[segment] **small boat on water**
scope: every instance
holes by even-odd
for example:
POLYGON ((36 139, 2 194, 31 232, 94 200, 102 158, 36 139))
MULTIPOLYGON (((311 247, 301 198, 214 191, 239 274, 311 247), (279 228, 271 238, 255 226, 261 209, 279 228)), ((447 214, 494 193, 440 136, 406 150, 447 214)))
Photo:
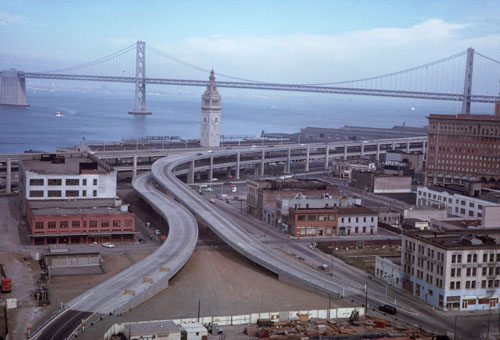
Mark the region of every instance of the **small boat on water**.
POLYGON ((56 115, 58 117, 60 117, 64 115, 60 112, 57 112, 56 115))

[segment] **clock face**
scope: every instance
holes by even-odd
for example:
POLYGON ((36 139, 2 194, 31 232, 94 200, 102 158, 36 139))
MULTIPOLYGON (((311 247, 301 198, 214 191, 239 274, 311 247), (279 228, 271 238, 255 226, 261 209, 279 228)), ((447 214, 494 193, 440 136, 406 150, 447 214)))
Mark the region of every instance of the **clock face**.
POLYGON ((204 115, 202 117, 202 123, 205 125, 207 125, 209 121, 209 120, 208 116, 204 115))
POLYGON ((217 125, 219 123, 219 119, 218 116, 214 116, 213 118, 212 116, 212 123, 213 125, 217 125))

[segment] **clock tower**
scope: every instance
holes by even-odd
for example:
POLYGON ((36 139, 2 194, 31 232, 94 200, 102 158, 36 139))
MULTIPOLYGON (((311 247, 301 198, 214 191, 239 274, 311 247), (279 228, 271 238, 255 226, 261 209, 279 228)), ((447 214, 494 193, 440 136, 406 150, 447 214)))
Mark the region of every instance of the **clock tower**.
POLYGON ((201 111, 201 120, 200 143, 202 147, 220 147, 220 128, 221 106, 221 96, 218 94, 216 82, 213 69, 210 73, 209 83, 207 84, 207 88, 205 92, 202 96, 201 111))

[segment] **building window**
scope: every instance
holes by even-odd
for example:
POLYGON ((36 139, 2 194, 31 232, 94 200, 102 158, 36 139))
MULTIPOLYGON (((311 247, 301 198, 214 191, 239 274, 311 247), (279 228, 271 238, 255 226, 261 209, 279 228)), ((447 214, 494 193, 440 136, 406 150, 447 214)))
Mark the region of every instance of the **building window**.
POLYGON ((128 227, 132 227, 132 220, 125 220, 125 226, 128 227))
POLYGON ((68 197, 78 197, 79 195, 79 191, 77 190, 68 190, 65 192, 65 196, 68 197))
POLYGON ((87 190, 86 192, 86 190, 82 190, 82 197, 86 197, 87 190))
POLYGON ((44 227, 44 222, 35 222, 35 229, 43 229, 44 227))
POLYGON ((316 215, 308 215, 307 217, 307 221, 316 221, 316 215))
POLYGON ((455 289, 455 282, 453 281, 451 282, 450 283, 450 288, 451 290, 455 289))
POLYGON ((68 221, 61 221, 60 224, 60 228, 63 229, 67 229, 68 227, 68 221))
POLYGON ((40 190, 31 190, 33 191, 29 191, 29 197, 42 197, 44 196, 44 192, 40 190))
POLYGON ((466 289, 470 289, 470 281, 466 281, 466 286, 465 287, 466 289))
POLYGON ((318 216, 318 221, 325 221, 327 218, 327 216, 318 216))
POLYGON ((93 179, 93 185, 96 186, 97 186, 97 179, 93 179))
POLYGON ((91 220, 89 223, 89 227, 92 228, 97 228, 97 221, 95 220, 91 220))
POLYGON ((460 254, 458 255, 457 256, 457 263, 462 263, 462 255, 460 254))
POLYGON ((329 215, 328 218, 329 221, 335 221, 336 220, 336 216, 334 215, 329 215))
POLYGON ((486 280, 482 280, 481 283, 481 288, 486 288, 486 280))
POLYGON ((55 221, 51 221, 49 222, 48 223, 48 229, 55 229, 56 227, 56 223, 55 221))
POLYGON ((62 179, 48 179, 48 185, 51 186, 58 186, 62 185, 62 179))
POLYGON ((456 289, 460 289, 461 281, 456 281, 456 289))
POLYGON ((102 221, 101 222, 101 226, 102 228, 106 228, 109 227, 109 220, 104 220, 102 221))
POLYGON ((79 184, 79 179, 66 179, 66 181, 65 181, 67 186, 78 186, 79 184))
POLYGON ((72 228, 79 228, 80 226, 80 221, 72 221, 72 228))
POLYGON ((305 215, 298 215, 297 218, 298 221, 305 221, 306 220, 305 215))
POLYGON ((62 191, 58 190, 49 190, 48 193, 48 197, 61 197, 62 195, 62 191))
POLYGON ((85 186, 87 185, 87 179, 82 179, 82 185, 85 186))
POLYGON ((30 184, 32 186, 43 186, 44 184, 44 179, 30 179, 29 185, 30 184))
POLYGON ((355 227, 355 233, 357 234, 359 230, 359 228, 357 227, 355 227))
POLYGON ((93 190, 93 196, 96 197, 97 195, 97 190, 93 190))
POLYGON ((120 227, 121 225, 121 221, 119 220, 113 220, 113 227, 120 227))
POLYGON ((455 268, 451 268, 451 277, 455 277, 455 268))

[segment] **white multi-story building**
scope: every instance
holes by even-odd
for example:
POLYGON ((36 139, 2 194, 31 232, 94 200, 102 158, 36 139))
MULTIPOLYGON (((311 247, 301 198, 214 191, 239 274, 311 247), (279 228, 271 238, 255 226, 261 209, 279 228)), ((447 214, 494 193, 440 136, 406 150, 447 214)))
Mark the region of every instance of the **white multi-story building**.
POLYGON ((92 156, 86 156, 83 154, 75 154, 74 157, 51 154, 43 154, 32 160, 24 160, 20 162, 20 190, 21 194, 25 200, 46 200, 108 198, 116 198, 117 172, 112 167, 92 156))
POLYGON ((338 235, 370 235, 377 234, 378 228, 378 213, 368 208, 362 207, 350 207, 346 208, 338 208, 338 221, 337 225, 338 229, 338 235))
POLYGON ((500 229, 496 228, 481 229, 440 232, 426 231, 403 232, 402 244, 401 265, 403 273, 402 287, 409 292, 432 306, 446 310, 460 310, 465 311, 498 308, 498 301, 500 290, 500 229))
POLYGON ((201 115, 200 144, 203 147, 216 147, 220 146, 220 130, 221 108, 221 97, 217 90, 217 86, 215 80, 214 71, 212 70, 210 74, 209 83, 207 84, 207 88, 205 92, 202 96, 201 115))
POLYGON ((500 205, 500 191, 495 191, 491 190, 487 191, 483 190, 479 192, 476 189, 476 196, 467 196, 463 186, 453 185, 445 187, 433 185, 429 187, 419 186, 417 189, 417 206, 429 206, 446 209, 447 214, 462 217, 476 217, 481 218, 484 214, 483 209, 487 206, 496 206, 500 205))

